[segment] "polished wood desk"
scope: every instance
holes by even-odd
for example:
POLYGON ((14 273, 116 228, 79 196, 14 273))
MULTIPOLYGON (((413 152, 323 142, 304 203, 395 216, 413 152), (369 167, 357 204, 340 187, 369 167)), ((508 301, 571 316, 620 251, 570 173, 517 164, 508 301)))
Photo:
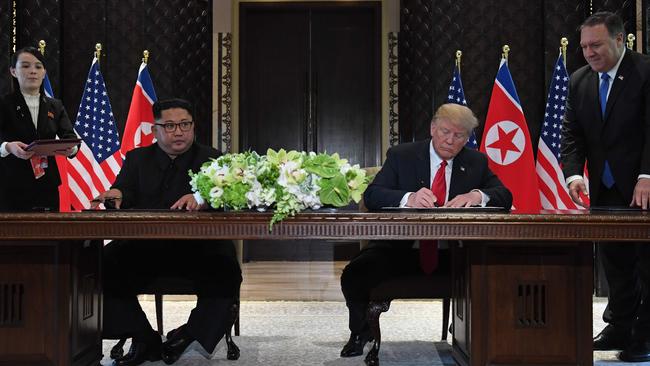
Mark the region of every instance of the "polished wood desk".
POLYGON ((591 336, 592 241, 603 240, 624 241, 650 241, 650 216, 646 213, 589 214, 578 212, 543 212, 537 215, 480 213, 369 213, 335 212, 324 210, 301 214, 269 229, 270 214, 250 212, 109 212, 0 214, 0 365, 95 365, 101 356, 101 280, 100 276, 101 243, 84 240, 129 238, 148 239, 163 238, 228 239, 420 239, 425 238, 456 239, 464 241, 453 248, 454 274, 454 325, 453 356, 461 365, 587 365, 592 363, 591 336))

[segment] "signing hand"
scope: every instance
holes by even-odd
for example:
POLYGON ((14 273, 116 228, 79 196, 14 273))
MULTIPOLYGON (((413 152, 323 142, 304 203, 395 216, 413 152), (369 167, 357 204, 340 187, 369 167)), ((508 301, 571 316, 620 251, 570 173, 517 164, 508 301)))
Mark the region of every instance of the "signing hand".
POLYGON ((170 207, 170 209, 175 210, 180 210, 185 209, 189 211, 195 211, 200 210, 206 207, 207 204, 199 205, 193 195, 194 194, 187 194, 183 196, 170 207))
POLYGON ((5 145, 5 149, 10 153, 21 159, 28 160, 34 155, 34 151, 27 151, 23 150, 29 145, 19 141, 12 141, 14 142, 9 142, 5 145))
POLYGON ((436 202, 436 198, 432 191, 427 188, 422 188, 414 193, 410 194, 406 204, 407 207, 429 207, 427 208, 435 207, 434 203, 436 202))
POLYGON ((482 194, 478 191, 471 191, 464 194, 458 195, 451 200, 445 203, 444 207, 467 207, 480 205, 482 201, 482 194))
POLYGON ((578 205, 586 208, 587 206, 580 196, 581 193, 588 197, 587 187, 582 179, 576 179, 570 183, 568 188, 569 194, 572 200, 578 205))
POLYGON ((650 178, 642 178, 637 181, 635 186, 633 194, 633 198, 629 206, 635 206, 640 207, 644 210, 650 208, 650 178))
POLYGON ((113 188, 102 193, 96 197, 91 201, 91 209, 97 209, 99 205, 103 203, 110 206, 112 204, 115 209, 119 209, 121 205, 123 196, 121 190, 113 188), (110 201, 112 203, 106 203, 110 201))

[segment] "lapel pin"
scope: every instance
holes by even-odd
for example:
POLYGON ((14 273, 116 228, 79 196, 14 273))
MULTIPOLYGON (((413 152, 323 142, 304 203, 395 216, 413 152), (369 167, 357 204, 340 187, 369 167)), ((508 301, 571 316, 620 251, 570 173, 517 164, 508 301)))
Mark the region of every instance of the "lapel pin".
POLYGON ((621 74, 620 76, 619 74, 618 79, 622 81, 623 79, 624 81, 624 78, 621 74))
POLYGON ((465 167, 464 166, 460 166, 460 170, 464 172, 465 171, 465 167))
POLYGON ((21 108, 22 107, 18 106, 17 105, 16 110, 20 110, 21 108))

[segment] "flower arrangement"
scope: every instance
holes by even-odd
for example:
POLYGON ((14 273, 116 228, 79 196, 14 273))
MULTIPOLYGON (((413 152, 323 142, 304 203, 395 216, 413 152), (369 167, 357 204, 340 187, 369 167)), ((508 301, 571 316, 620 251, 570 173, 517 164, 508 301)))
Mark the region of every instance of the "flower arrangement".
POLYGON ((208 202, 211 207, 238 210, 254 208, 261 212, 273 207, 274 211, 270 226, 305 209, 317 209, 324 205, 339 207, 347 206, 352 200, 358 203, 370 180, 363 169, 356 165, 351 165, 336 154, 290 151, 268 149, 266 155, 259 155, 252 151, 234 154, 227 154, 204 163, 197 173, 189 172, 191 187, 198 202, 208 202))

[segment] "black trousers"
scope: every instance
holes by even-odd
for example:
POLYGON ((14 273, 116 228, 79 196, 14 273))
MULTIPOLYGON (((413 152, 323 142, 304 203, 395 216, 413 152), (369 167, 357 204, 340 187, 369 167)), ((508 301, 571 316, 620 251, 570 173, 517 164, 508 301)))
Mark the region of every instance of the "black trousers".
MULTIPOLYGON (((344 269, 341 278, 341 286, 349 312, 349 328, 352 333, 364 333, 369 331, 366 314, 371 290, 380 284, 399 276, 421 274, 419 255, 419 249, 412 249, 413 241, 379 241, 370 242, 369 246, 361 251, 344 269)), ((439 250, 439 262, 436 271, 449 273, 450 267, 449 250, 439 250)))
POLYGON ((135 336, 154 332, 136 298, 151 282, 160 277, 170 277, 191 280, 197 295, 197 304, 189 316, 186 329, 208 352, 212 352, 226 332, 231 318, 231 307, 238 297, 242 278, 233 243, 228 241, 173 240, 139 241, 124 240, 113 242, 104 247, 103 256, 104 311, 103 316, 103 338, 116 339, 135 336))
MULTIPOLYGON (((599 248, 600 256, 609 286, 608 304, 603 314, 603 320, 609 324, 626 329, 632 329, 635 337, 650 340, 650 305, 648 296, 648 291, 650 284, 650 245, 634 242, 630 243, 614 242, 599 242, 599 248)), ((601 185, 598 202, 592 204, 602 206, 628 206, 631 200, 625 200, 615 187, 608 189, 601 185)))

